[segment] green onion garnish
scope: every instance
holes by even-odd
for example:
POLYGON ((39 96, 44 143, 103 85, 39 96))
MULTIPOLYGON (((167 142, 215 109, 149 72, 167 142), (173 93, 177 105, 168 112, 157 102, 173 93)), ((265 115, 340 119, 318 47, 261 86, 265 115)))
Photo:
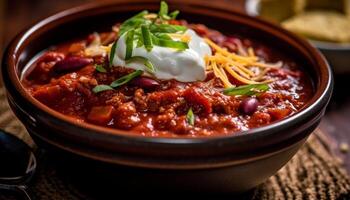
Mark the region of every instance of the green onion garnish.
POLYGON ((133 72, 118 79, 114 81, 109 85, 113 88, 114 88, 118 87, 127 83, 136 77, 140 76, 143 72, 142 70, 137 70, 133 72))
POLYGON ((170 18, 168 15, 168 6, 166 2, 162 1, 161 1, 160 5, 160 9, 158 15, 160 17, 166 20, 169 20, 170 18))
POLYGON ((150 31, 153 33, 170 33, 185 32, 187 29, 187 27, 178 25, 162 24, 151 24, 150 27, 150 31))
POLYGON ((126 42, 125 40, 126 45, 126 49, 125 60, 127 60, 132 56, 134 36, 134 29, 131 30, 126 33, 126 40, 125 38, 126 42))
POLYGON ((144 46, 143 41, 141 37, 137 40, 137 44, 136 47, 138 48, 143 46, 143 44, 144 46))
POLYGON ((269 88, 268 84, 252 84, 248 85, 245 85, 237 87, 233 87, 225 89, 223 92, 226 96, 227 95, 233 96, 238 95, 253 96, 266 91, 270 89, 269 88))
POLYGON ((144 11, 132 17, 127 20, 120 26, 119 37, 126 33, 126 44, 127 48, 125 58, 127 60, 132 57, 132 52, 135 42, 137 48, 144 46, 147 51, 151 51, 154 45, 165 47, 174 48, 179 50, 183 50, 188 48, 188 44, 184 42, 174 40, 167 34, 172 33, 183 33, 188 29, 184 26, 178 25, 174 25, 166 23, 167 20, 174 19, 179 13, 179 11, 174 11, 168 15, 168 6, 165 1, 161 1, 160 5, 160 9, 158 13, 158 20, 152 19, 145 17, 148 13, 148 11, 144 11))
POLYGON ((153 43, 158 46, 172 48, 179 50, 184 50, 189 48, 188 44, 185 42, 170 40, 166 40, 158 38, 154 36, 152 38, 153 43))
POLYGON ((126 61, 127 64, 132 62, 136 62, 138 61, 142 62, 145 66, 147 71, 151 73, 154 73, 155 71, 155 69, 153 65, 147 58, 140 56, 134 56, 132 57, 126 61))
POLYGON ((95 93, 98 93, 103 91, 112 90, 114 89, 110 86, 108 85, 98 85, 96 86, 91 90, 95 93))
POLYGON ((123 34, 131 29, 137 28, 138 27, 142 24, 143 24, 147 23, 145 19, 144 20, 144 16, 148 14, 148 12, 149 11, 145 10, 141 12, 125 21, 125 22, 121 24, 118 35, 120 36, 124 35, 123 34))
POLYGON ((109 59, 109 66, 112 67, 113 63, 114 55, 115 57, 115 52, 117 45, 117 41, 115 41, 112 46, 111 49, 109 59))
POLYGON ((108 71, 101 65, 95 65, 96 72, 97 71, 102 73, 106 73, 108 71))
POLYGON ((179 14, 179 10, 176 10, 174 11, 169 14, 169 17, 172 19, 176 19, 177 15, 179 14))
POLYGON ((142 18, 149 13, 147 10, 143 10, 145 11, 142 11, 139 13, 128 19, 142 18))
POLYGON ((98 93, 103 91, 112 90, 117 87, 118 87, 127 83, 136 77, 140 76, 143 72, 142 70, 137 70, 133 72, 118 79, 114 81, 109 85, 103 85, 103 84, 95 86, 92 90, 94 93, 98 93))
MULTIPOLYGON (((146 71, 154 74, 155 69, 152 63, 147 58, 140 56, 132 56, 134 46, 134 42, 138 48, 144 46, 147 51, 151 51, 154 45, 182 50, 189 48, 187 43, 173 40, 168 34, 173 33, 183 33, 188 29, 184 26, 168 24, 166 20, 175 19, 179 13, 178 9, 168 14, 168 5, 164 0, 160 4, 160 8, 157 19, 152 19, 145 17, 149 12, 146 10, 141 12, 122 23, 119 30, 119 37, 125 34, 126 51, 125 58, 126 63, 136 62, 137 61, 142 62, 145 66, 146 71)), ((137 70, 114 81, 109 85, 98 85, 93 88, 93 92, 96 93, 112 89, 125 84, 136 77, 140 76, 144 72, 141 70, 137 70)), ((109 56, 109 66, 112 68, 118 41, 115 41, 111 48, 109 56)), ((190 124, 194 124, 194 116, 191 108, 188 112, 188 120, 190 124)), ((95 65, 96 71, 104 73, 108 71, 101 65, 95 65)))
POLYGON ((172 40, 172 39, 168 34, 164 33, 156 33, 153 35, 160 39, 168 40, 172 40))
POLYGON ((190 108, 187 113, 186 118, 187 123, 193 126, 195 122, 195 118, 194 113, 193 114, 192 108, 190 108))
POLYGON ((142 24, 141 29, 143 40, 144 45, 147 51, 151 51, 153 47, 151 35, 150 31, 148 27, 149 26, 143 25, 142 24))

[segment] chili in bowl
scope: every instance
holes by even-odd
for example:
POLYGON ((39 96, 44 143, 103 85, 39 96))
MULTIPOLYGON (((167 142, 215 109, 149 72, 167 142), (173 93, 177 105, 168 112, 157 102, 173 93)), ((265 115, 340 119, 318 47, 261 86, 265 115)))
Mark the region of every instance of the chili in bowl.
POLYGON ((332 86, 332 78, 328 65, 321 55, 305 41, 278 27, 227 9, 207 4, 192 3, 190 8, 182 2, 173 5, 177 10, 170 12, 167 3, 161 2, 158 12, 154 3, 146 2, 130 3, 122 2, 111 4, 96 4, 65 11, 41 22, 16 38, 7 50, 7 56, 4 62, 3 75, 8 92, 10 105, 36 141, 83 156, 107 162, 141 168, 140 170, 157 169, 179 170, 177 176, 186 179, 187 170, 201 170, 212 175, 207 185, 194 180, 188 182, 189 186, 199 184, 212 191, 243 191, 253 187, 273 174, 288 161, 318 124, 330 97, 332 86), (222 171, 229 172, 236 180, 230 180, 231 185, 223 185, 227 180, 222 171), (245 181, 241 181, 243 168, 249 170, 250 174, 245 181), (112 20, 114 15, 120 15, 120 20, 112 20), (215 24, 214 21, 223 21, 225 25, 215 24), (40 44, 36 47, 31 46, 41 39, 40 44), (260 171, 265 166, 271 167, 260 171))
POLYGON ((167 14, 167 4, 162 1, 159 13, 150 13, 145 10, 121 23, 114 25, 109 32, 94 32, 84 38, 54 46, 40 55, 24 73, 22 83, 33 97, 54 110, 84 123, 91 123, 111 128, 129 130, 133 134, 155 137, 190 137, 228 135, 269 124, 288 117, 304 106, 314 93, 309 76, 303 70, 302 66, 286 56, 275 51, 264 45, 243 36, 225 35, 202 24, 193 24, 184 20, 176 20, 177 11, 167 14))

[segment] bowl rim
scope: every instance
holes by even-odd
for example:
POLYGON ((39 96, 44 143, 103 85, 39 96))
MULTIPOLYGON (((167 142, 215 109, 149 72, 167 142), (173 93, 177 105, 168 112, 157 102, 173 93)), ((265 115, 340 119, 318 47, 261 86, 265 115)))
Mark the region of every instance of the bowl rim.
POLYGON ((308 39, 309 43, 310 42, 318 48, 318 49, 323 50, 341 51, 347 52, 350 51, 350 43, 343 43, 345 44, 339 43, 334 43, 325 41, 321 41, 317 40, 308 39))
MULTIPOLYGON (((268 136, 275 134, 283 126, 289 126, 297 124, 310 117, 315 113, 321 111, 329 101, 331 95, 333 84, 333 76, 330 68, 326 60, 319 52, 305 40, 300 38, 294 34, 266 21, 254 18, 232 9, 219 6, 216 6, 217 11, 243 18, 256 24, 261 28, 270 29, 281 33, 283 37, 288 38, 296 42, 303 47, 306 52, 314 58, 315 65, 317 64, 324 75, 323 77, 317 77, 319 80, 319 86, 315 90, 314 95, 304 107, 293 115, 281 120, 262 127, 254 128, 247 131, 241 131, 231 135, 215 136, 192 138, 188 138, 184 137, 178 138, 171 137, 167 138, 159 137, 152 137, 130 134, 130 131, 108 128, 87 123, 82 123, 72 119, 48 107, 37 100, 28 93, 22 85, 16 71, 19 57, 15 57, 25 43, 26 40, 34 33, 41 30, 43 27, 52 25, 54 23, 58 23, 65 18, 72 18, 81 12, 85 12, 89 10, 100 9, 109 5, 128 5, 140 3, 153 5, 159 2, 153 2, 138 0, 129 2, 125 0, 116 2, 100 2, 92 3, 68 9, 55 14, 40 21, 28 29, 18 34, 7 47, 3 61, 3 76, 7 74, 11 83, 5 82, 5 87, 9 92, 9 87, 14 87, 16 92, 32 106, 53 117, 61 123, 91 131, 98 134, 103 133, 99 136, 124 138, 130 140, 140 141, 148 143, 168 144, 170 145, 193 144, 214 142, 218 142, 229 139, 240 140, 244 141, 251 140, 259 140, 263 138, 272 138, 268 136)), ((208 9, 208 5, 213 6, 214 3, 177 1, 179 2, 169 2, 170 5, 174 5, 191 4, 199 8, 208 9)))

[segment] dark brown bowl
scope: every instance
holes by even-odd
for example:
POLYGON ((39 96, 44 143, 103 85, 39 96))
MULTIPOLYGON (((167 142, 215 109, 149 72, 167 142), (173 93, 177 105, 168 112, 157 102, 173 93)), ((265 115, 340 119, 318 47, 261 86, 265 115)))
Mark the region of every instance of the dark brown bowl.
POLYGON ((180 189, 213 191, 218 192, 239 192, 247 190, 256 186, 278 171, 294 155, 310 134, 318 125, 331 95, 333 80, 329 66, 321 54, 306 41, 272 24, 235 12, 230 9, 212 3, 179 1, 170 4, 172 9, 181 9, 181 17, 195 23, 202 23, 227 33, 238 33, 263 42, 274 48, 287 53, 304 66, 313 81, 315 92, 312 98, 302 110, 290 117, 270 125, 254 129, 230 136, 187 139, 175 138, 153 138, 131 135, 126 131, 109 129, 90 124, 81 124, 43 105, 28 94, 20 82, 20 74, 27 63, 39 52, 57 43, 95 31, 108 30, 110 26, 116 22, 121 21, 141 10, 158 10, 158 2, 132 1, 122 0, 111 4, 93 4, 67 10, 52 16, 41 21, 17 36, 8 47, 3 60, 2 73, 8 96, 10 106, 38 144, 44 144, 87 158, 113 164, 117 166, 128 166, 133 172, 129 177, 135 177, 135 170, 138 175, 137 179, 141 182, 151 174, 153 178, 147 179, 147 185, 176 186, 180 189))

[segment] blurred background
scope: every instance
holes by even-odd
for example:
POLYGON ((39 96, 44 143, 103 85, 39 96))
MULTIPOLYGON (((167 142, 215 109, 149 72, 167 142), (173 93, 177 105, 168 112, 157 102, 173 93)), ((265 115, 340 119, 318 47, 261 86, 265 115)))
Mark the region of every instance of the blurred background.
MULTIPOLYGON (((222 4, 226 6, 230 6, 240 12, 245 12, 251 15, 263 18, 277 24, 306 38, 323 52, 331 63, 335 73, 336 84, 333 98, 330 104, 327 112, 321 124, 321 128, 330 134, 335 140, 337 144, 347 149, 350 142, 350 93, 348 87, 349 83, 348 79, 350 70, 350 31, 350 0, 201 0, 210 2, 214 4, 222 4)), ((6 45, 20 31, 41 19, 62 10, 83 4, 92 2, 97 0, 0 0, 0 57, 6 45)), ((350 171, 350 158, 349 154, 343 154, 348 168, 350 171)), ((169 3, 176 0, 168 0, 169 3)))
MULTIPOLYGON (((33 23, 45 17, 55 13, 62 10, 83 4, 93 2, 112 1, 114 0, 0 0, 0 46, 5 44, 9 42, 16 34, 24 28, 33 23)), ((219 0, 235 7, 240 5, 242 6, 245 0, 219 0)), ((4 50, 1 47, 0 51, 4 50)), ((202 0, 205 1, 211 1, 209 0, 202 0)))
POLYGON ((0 48, 0 52, 2 52, 5 45, 18 33, 23 29, 38 20, 62 10, 85 3, 93 1, 91 0, 57 0, 59 1, 51 0, 0 0, 0 48))

